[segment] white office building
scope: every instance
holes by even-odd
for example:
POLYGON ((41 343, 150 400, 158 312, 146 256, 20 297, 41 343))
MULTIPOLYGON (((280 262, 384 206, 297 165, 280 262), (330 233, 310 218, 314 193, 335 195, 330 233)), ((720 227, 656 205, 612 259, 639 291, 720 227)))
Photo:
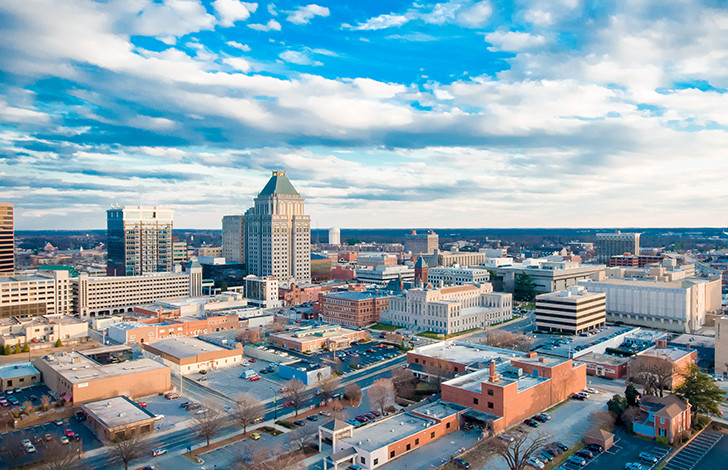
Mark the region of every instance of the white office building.
POLYGON ((459 286, 468 284, 488 282, 490 279, 490 275, 487 269, 476 267, 461 267, 456 265, 452 267, 439 267, 429 268, 427 277, 429 282, 436 286, 441 282, 446 286, 455 285, 459 286))
POLYGON ((444 334, 449 334, 474 328, 480 328, 510 319, 512 315, 512 295, 505 293, 494 293, 491 283, 484 283, 436 289, 417 288, 409 290, 398 296, 390 297, 389 309, 381 314, 381 321, 405 328, 412 331, 432 331, 444 334))
POLYGON ((36 274, 28 275, 14 275, 0 276, 0 318, 37 316, 51 314, 70 314, 72 309, 72 299, 70 285, 69 270, 65 269, 54 270, 41 268, 36 274))
POLYGON ((407 266, 398 265, 394 266, 378 266, 372 269, 356 269, 356 277, 359 282, 366 283, 370 283, 382 285, 386 284, 390 281, 400 279, 406 282, 414 282, 414 268, 407 266))
POLYGON ((273 277, 260 277, 249 275, 244 279, 244 293, 245 297, 251 304, 268 309, 281 307, 281 302, 279 299, 279 285, 277 280, 273 277))
POLYGON ((244 224, 243 222, 244 216, 240 215, 227 215, 222 218, 222 257, 229 263, 235 263, 237 264, 245 262, 244 231, 244 224))

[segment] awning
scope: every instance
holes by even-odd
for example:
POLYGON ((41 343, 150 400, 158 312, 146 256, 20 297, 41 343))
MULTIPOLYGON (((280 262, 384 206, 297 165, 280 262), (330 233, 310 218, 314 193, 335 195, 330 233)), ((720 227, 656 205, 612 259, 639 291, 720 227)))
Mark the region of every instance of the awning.
POLYGON ((350 460, 357 454, 355 448, 351 447, 338 452, 325 459, 329 462, 333 464, 338 464, 342 462, 350 460))

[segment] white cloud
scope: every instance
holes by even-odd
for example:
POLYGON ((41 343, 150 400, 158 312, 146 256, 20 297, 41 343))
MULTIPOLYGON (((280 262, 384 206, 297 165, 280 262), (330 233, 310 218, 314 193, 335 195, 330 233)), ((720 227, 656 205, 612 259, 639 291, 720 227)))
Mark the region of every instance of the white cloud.
POLYGON ((409 20, 406 16, 393 14, 384 14, 377 17, 372 18, 363 23, 353 26, 346 24, 342 24, 342 29, 361 30, 376 30, 394 27, 398 27, 408 22, 409 20))
POLYGON ((510 31, 506 32, 498 31, 485 35, 485 41, 493 45, 487 49, 493 51, 519 51, 543 45, 547 42, 544 37, 539 35, 532 35, 528 33, 510 31))
POLYGON ((438 39, 436 37, 428 34, 417 32, 400 35, 392 35, 385 37, 388 39, 399 40, 409 42, 425 42, 434 41, 438 39))
POLYGON ((227 27, 233 26, 236 21, 242 20, 246 20, 251 14, 257 10, 258 4, 256 3, 245 3, 238 0, 215 0, 212 5, 220 19, 220 25, 227 27))
POLYGON ((222 62, 226 64, 237 70, 244 72, 247 72, 252 68, 249 62, 242 58, 224 58, 222 62))
POLYGON ((5 101, 0 100, 0 122, 5 122, 10 124, 23 123, 36 123, 47 122, 51 119, 49 115, 37 111, 16 107, 8 106, 5 101))
POLYGON ((174 36, 178 37, 193 32, 212 29, 215 24, 215 18, 206 12, 205 7, 197 0, 165 0, 161 3, 157 3, 150 0, 140 0, 132 2, 125 0, 115 0, 107 7, 110 12, 122 12, 129 15, 128 19, 131 23, 131 33, 146 36, 174 36))
POLYGON ((272 30, 279 31, 281 30, 281 24, 276 21, 271 19, 266 25, 260 24, 248 24, 249 28, 259 31, 268 31, 272 30))
POLYGON ((302 6, 293 11, 287 11, 288 14, 287 21, 296 24, 308 24, 311 19, 315 16, 329 17, 330 12, 327 7, 323 7, 313 4, 302 6))
POLYGON ((272 15, 273 16, 277 16, 278 14, 278 12, 276 10, 275 4, 272 3, 267 6, 268 13, 272 15))
POLYGON ((541 26, 546 26, 550 25, 554 23, 551 12, 545 12, 541 10, 530 10, 526 12, 525 19, 530 22, 536 25, 541 26))
POLYGON ((238 43, 238 42, 233 41, 229 41, 225 43, 230 46, 241 50, 245 52, 248 52, 252 49, 247 45, 238 43))
POLYGON ((320 66, 324 64, 322 62, 313 60, 309 55, 303 52, 293 51, 289 50, 280 54, 279 57, 283 60, 287 62, 296 64, 301 65, 307 65, 320 66))
POLYGON ((491 17, 493 10, 490 2, 486 0, 477 3, 469 7, 459 10, 456 17, 458 24, 472 28, 482 27, 488 20, 491 17))

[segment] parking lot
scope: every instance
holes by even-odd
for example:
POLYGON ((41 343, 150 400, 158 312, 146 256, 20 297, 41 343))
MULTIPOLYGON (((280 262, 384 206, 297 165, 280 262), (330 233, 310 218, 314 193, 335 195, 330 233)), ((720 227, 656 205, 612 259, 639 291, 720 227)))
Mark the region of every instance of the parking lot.
POLYGON ((256 360, 256 362, 243 367, 235 366, 213 370, 209 370, 206 374, 193 374, 185 376, 192 380, 198 380, 203 377, 205 380, 198 383, 202 386, 209 388, 221 393, 227 397, 232 398, 242 393, 250 393, 260 400, 265 401, 271 399, 275 396, 275 391, 282 387, 286 380, 280 377, 277 372, 264 374, 259 372, 273 363, 261 360, 256 360), (240 375, 249 368, 255 370, 262 380, 251 382, 250 380, 240 378, 240 375))
POLYGON ((721 434, 713 431, 706 430, 694 439, 676 455, 670 461, 662 470, 715 470, 721 468, 725 468, 725 457, 728 452, 728 439, 725 434, 721 434))
POLYGON ((11 398, 15 399, 21 404, 29 400, 34 405, 40 405, 42 396, 45 395, 53 397, 52 393, 45 385, 41 384, 21 389, 21 391, 17 393, 16 392, 10 393, 5 392, 4 395, 9 402, 11 398), (34 400, 30 399, 35 396, 34 400))
POLYGON ((358 344, 349 348, 330 352, 315 353, 312 357, 329 366, 334 370, 343 374, 350 373, 363 368, 394 357, 403 353, 399 349, 392 345, 373 341, 368 343, 358 344))
POLYGON ((67 445, 72 445, 76 446, 80 443, 83 452, 98 448, 102 446, 101 442, 90 429, 81 422, 76 421, 74 418, 64 420, 62 425, 57 425, 51 422, 22 429, 7 432, 0 434, 0 468, 12 468, 13 460, 8 454, 6 447, 22 439, 29 439, 33 443, 37 450, 35 453, 25 455, 19 460, 19 465, 25 464, 42 459, 44 453, 48 447, 48 443, 45 439, 45 435, 49 433, 53 441, 60 441, 66 429, 70 429, 81 436, 81 440, 67 445))

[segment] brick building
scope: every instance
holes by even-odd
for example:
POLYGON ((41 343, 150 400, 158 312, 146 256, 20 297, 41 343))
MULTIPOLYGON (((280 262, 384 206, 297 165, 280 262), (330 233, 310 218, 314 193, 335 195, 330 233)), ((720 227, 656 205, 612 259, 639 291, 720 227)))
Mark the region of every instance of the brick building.
MULTIPOLYGON (((631 358, 630 363, 630 367, 634 361, 641 357, 654 357, 664 359, 673 363, 674 367, 673 377, 671 383, 666 384, 669 389, 673 389, 680 385, 684 381, 682 374, 692 364, 698 364, 698 353, 695 349, 672 348, 667 348, 667 340, 657 340, 656 347, 648 349, 631 358)), ((630 376, 632 371, 630 368, 630 376)))
POLYGON ((342 327, 338 325, 325 325, 313 328, 304 328, 296 330, 270 334, 269 339, 270 344, 282 348, 295 350, 300 352, 307 351, 316 351, 322 349, 331 350, 348 347, 353 341, 357 341, 369 337, 368 332, 360 330, 353 330, 342 327))
POLYGON ((665 437, 671 444, 680 433, 691 428, 691 405, 672 395, 661 397, 647 395, 641 398, 639 405, 641 413, 633 421, 633 431, 637 434, 653 438, 658 437, 665 437))
POLYGON ((574 363, 571 359, 539 356, 534 352, 524 353, 461 342, 442 342, 418 348, 408 353, 408 365, 417 375, 431 376, 446 373, 458 376, 441 384, 441 400, 471 408, 470 416, 479 421, 488 422, 495 432, 499 432, 566 399, 572 394, 586 388, 586 365, 574 363))
POLYGON ((124 437, 151 433, 154 429, 154 423, 156 416, 125 396, 121 396, 81 405, 89 425, 101 439, 107 442, 124 437))
POLYGON ((439 248, 439 237, 435 232, 429 231, 426 233, 422 233, 418 234, 414 229, 409 234, 405 235, 404 250, 410 252, 414 255, 419 254, 432 254, 439 248))
POLYGON ((376 292, 343 292, 324 294, 319 294, 320 310, 320 315, 324 321, 347 326, 360 327, 379 322, 381 312, 389 308, 389 296, 380 294, 376 292))
POLYGON ((661 264, 663 260, 664 256, 653 256, 641 255, 637 256, 627 253, 628 254, 611 256, 608 261, 608 267, 631 267, 642 268, 649 264, 657 263, 661 264))
MULTIPOLYGON (((234 330, 246 325, 240 321, 237 313, 205 316, 184 316, 173 318, 166 318, 161 315, 148 318, 142 317, 137 321, 123 322, 109 326, 108 334, 111 339, 124 344, 144 344, 153 343, 160 340, 176 337, 192 337, 215 332, 234 330)), ((148 315, 156 313, 142 308, 135 307, 136 312, 148 315)))
POLYGON ((68 401, 72 401, 77 404, 124 395, 133 398, 141 397, 165 392, 171 390, 171 380, 170 369, 149 359, 142 359, 120 363, 108 364, 101 364, 78 352, 64 352, 35 358, 34 367, 41 372, 42 380, 51 391, 68 401))
POLYGON ((168 367, 175 373, 184 375, 196 373, 202 370, 224 368, 242 364, 243 360, 243 348, 239 346, 234 349, 225 349, 195 338, 179 337, 158 342, 152 345, 146 343, 142 347, 144 357, 168 367))
POLYGON ((587 370, 587 374, 599 377, 604 377, 612 379, 618 379, 627 375, 629 370, 628 364, 629 358, 604 354, 592 353, 591 352, 578 357, 579 358, 574 360, 586 364, 587 370))
POLYGON ((290 287, 283 287, 279 288, 279 298, 282 302, 284 306, 294 306, 303 304, 309 302, 317 302, 319 299, 319 293, 326 293, 330 292, 331 288, 338 285, 343 285, 343 282, 333 282, 335 283, 321 284, 303 284, 299 285, 295 284, 291 284, 290 287))

